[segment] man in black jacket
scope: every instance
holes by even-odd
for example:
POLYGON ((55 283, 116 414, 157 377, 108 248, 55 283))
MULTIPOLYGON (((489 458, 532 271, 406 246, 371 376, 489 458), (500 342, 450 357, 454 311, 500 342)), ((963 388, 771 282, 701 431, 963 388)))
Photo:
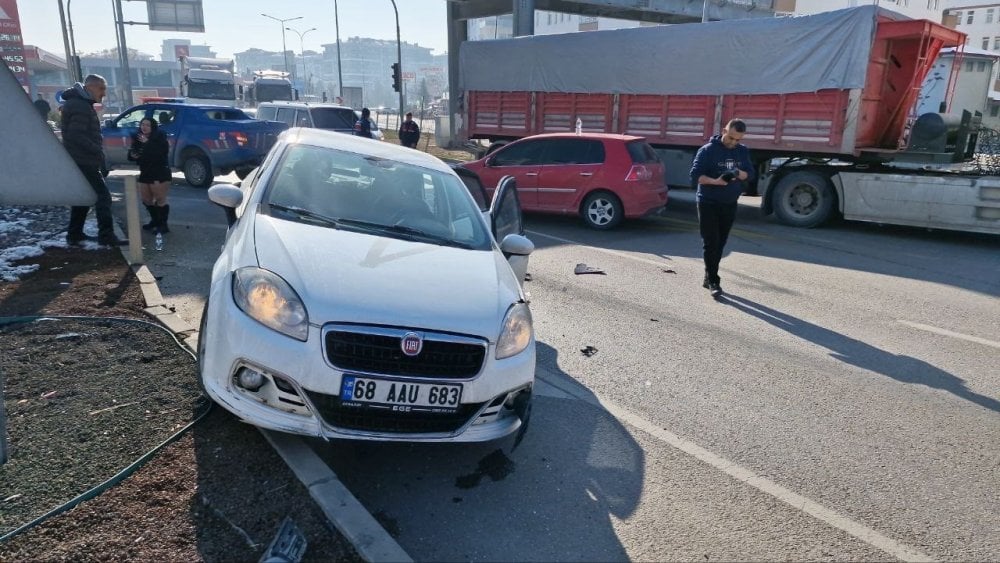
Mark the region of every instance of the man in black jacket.
MULTIPOLYGON (((64 102, 61 114, 61 130, 64 147, 80 169, 97 196, 97 200, 94 206, 98 224, 98 243, 107 246, 123 245, 128 242, 119 239, 114 235, 111 210, 111 197, 105 179, 108 173, 104 155, 100 121, 93 106, 103 100, 107 89, 107 82, 102 76, 92 74, 87 76, 83 84, 79 83, 61 93, 64 102)), ((89 209, 87 206, 72 206, 66 239, 68 244, 75 245, 92 238, 84 234, 83 229, 89 209)))
POLYGON ((413 120, 413 115, 411 111, 405 114, 405 119, 401 125, 399 131, 400 145, 411 148, 416 148, 420 139, 420 130, 418 125, 413 120))

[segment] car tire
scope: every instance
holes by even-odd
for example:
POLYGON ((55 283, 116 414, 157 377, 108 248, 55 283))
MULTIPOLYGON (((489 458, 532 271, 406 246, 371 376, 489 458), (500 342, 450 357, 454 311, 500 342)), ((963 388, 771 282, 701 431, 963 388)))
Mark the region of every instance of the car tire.
POLYGON ((787 225, 804 228, 813 228, 821 225, 831 218, 836 198, 832 184, 827 176, 815 171, 796 171, 783 176, 778 182, 774 191, 772 203, 775 214, 781 222, 787 225))
POLYGON ((585 198, 580 210, 580 215, 589 228, 599 230, 609 230, 618 226, 624 218, 624 209, 620 199, 611 192, 602 190, 593 192, 585 198))
POLYGON ((206 299, 201 318, 199 327, 198 340, 196 355, 197 368, 196 373, 196 378, 199 389, 206 399, 211 400, 204 385, 203 374, 204 367, 203 362, 206 340, 204 337, 207 324, 208 304, 208 300, 206 299))
POLYGON ((183 159, 182 168, 186 182, 193 187, 208 188, 214 179, 214 175, 212 174, 211 163, 205 155, 199 152, 191 152, 183 159))

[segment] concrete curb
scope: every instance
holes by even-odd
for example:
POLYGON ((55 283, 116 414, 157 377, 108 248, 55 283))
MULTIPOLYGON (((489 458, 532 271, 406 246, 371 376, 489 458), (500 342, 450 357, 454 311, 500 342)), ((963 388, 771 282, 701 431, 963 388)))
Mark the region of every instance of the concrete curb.
MULTIPOLYGON (((310 495, 327 518, 347 540, 364 560, 374 562, 412 562, 409 556, 342 483, 333 471, 298 437, 259 429, 263 435, 308 491, 310 495)), ((128 247, 121 247, 120 251, 139 282, 147 314, 171 331, 192 353, 197 353, 199 333, 197 328, 191 325, 168 307, 158 287, 156 278, 146 265, 131 262, 128 247)))

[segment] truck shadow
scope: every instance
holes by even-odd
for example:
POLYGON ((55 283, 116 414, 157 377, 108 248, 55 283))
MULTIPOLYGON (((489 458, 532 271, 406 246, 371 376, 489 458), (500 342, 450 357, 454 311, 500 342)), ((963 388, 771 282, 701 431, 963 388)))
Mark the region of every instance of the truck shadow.
POLYGON ((805 340, 828 349, 832 357, 854 366, 889 377, 902 383, 922 385, 948 392, 958 397, 995 412, 1000 412, 1000 401, 992 397, 979 394, 969 389, 963 380, 927 362, 908 356, 894 354, 866 343, 814 324, 810 323, 755 302, 732 294, 726 294, 719 301, 723 303, 805 340))
MULTIPOLYGON (((586 560, 628 560, 628 555, 612 524, 629 517, 638 506, 644 482, 645 455, 628 430, 611 415, 592 403, 551 388, 540 395, 539 391, 547 383, 537 383, 530 428, 521 443, 512 450, 513 437, 486 444, 404 444, 339 441, 328 443, 313 441, 313 447, 357 497, 415 560, 441 561, 586 560)), ((574 396, 589 392, 556 367, 556 350, 539 342, 539 362, 546 361, 546 380, 559 379, 561 387, 575 386, 574 396)))
MULTIPOLYGON (((761 216, 758 206, 759 198, 743 198, 726 250, 727 255, 733 252, 930 282, 1000 297, 1000 236, 926 229, 837 220, 818 229, 799 229, 779 224, 771 218, 761 216)), ((644 253, 653 258, 685 258, 699 260, 703 257, 693 193, 689 190, 671 190, 671 199, 661 215, 626 221, 616 230, 600 232, 587 229, 578 217, 532 214, 526 215, 528 231, 547 233, 600 248, 644 253)), ((540 248, 566 243, 529 232, 528 236, 540 248)))

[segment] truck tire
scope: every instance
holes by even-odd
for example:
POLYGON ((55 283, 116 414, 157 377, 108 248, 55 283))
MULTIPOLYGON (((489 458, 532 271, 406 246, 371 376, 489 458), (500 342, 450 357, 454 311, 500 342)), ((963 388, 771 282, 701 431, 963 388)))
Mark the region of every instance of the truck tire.
POLYGON ((813 228, 821 225, 829 219, 833 212, 835 201, 835 193, 828 176, 815 171, 796 171, 783 176, 778 182, 773 195, 773 204, 774 212, 782 223, 792 226, 804 228, 813 228))
POLYGON ((184 174, 186 182, 191 186, 205 188, 209 187, 214 179, 210 162, 204 154, 198 151, 192 151, 185 156, 182 162, 182 170, 184 174))
POLYGON ((601 190, 590 193, 584 200, 580 212, 581 216, 588 227, 598 230, 609 230, 618 226, 624 218, 624 208, 619 198, 608 191, 601 190))

